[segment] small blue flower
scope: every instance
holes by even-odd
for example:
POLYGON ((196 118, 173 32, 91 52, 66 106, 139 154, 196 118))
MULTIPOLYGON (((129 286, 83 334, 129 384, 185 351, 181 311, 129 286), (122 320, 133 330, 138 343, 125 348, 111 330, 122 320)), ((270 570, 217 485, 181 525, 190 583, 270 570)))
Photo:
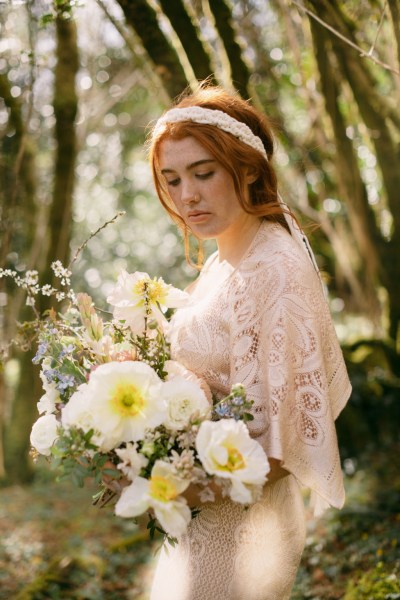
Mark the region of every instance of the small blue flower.
POLYGON ((57 380, 61 377, 61 373, 56 369, 48 369, 42 372, 44 373, 44 374, 47 379, 48 383, 52 383, 52 382, 57 380))
POLYGON ((48 347, 48 343, 47 342, 43 342, 39 344, 37 352, 35 356, 33 357, 32 362, 35 364, 39 364, 42 359, 47 351, 48 347))
POLYGON ((232 401, 232 402, 235 406, 239 406, 243 405, 243 398, 240 396, 237 397, 235 396, 232 401))
POLYGON ((64 375, 60 373, 59 376, 59 380, 56 386, 56 389, 61 392, 65 391, 68 387, 74 387, 75 383, 75 378, 71 375, 64 375))
POLYGON ((65 356, 74 352, 75 348, 76 347, 72 344, 70 344, 63 348, 59 355, 59 358, 63 358, 65 356))
POLYGON ((220 404, 215 407, 215 411, 217 415, 223 418, 230 417, 232 416, 232 412, 230 408, 227 404, 223 403, 224 404, 220 404))

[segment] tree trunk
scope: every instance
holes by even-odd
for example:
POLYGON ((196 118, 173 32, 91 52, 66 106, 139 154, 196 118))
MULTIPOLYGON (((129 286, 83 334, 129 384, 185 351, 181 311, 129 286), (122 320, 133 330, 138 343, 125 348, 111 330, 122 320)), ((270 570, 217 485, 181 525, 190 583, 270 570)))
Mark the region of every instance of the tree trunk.
POLYGON ((187 79, 176 52, 159 27, 156 13, 146 0, 117 0, 124 13, 127 22, 134 30, 140 39, 164 86, 171 99, 175 98, 183 92, 188 86, 188 81, 187 79))
POLYGON ((35 229, 35 219, 36 213, 34 200, 36 193, 36 184, 34 158, 34 152, 26 131, 22 117, 21 106, 18 98, 13 98, 10 91, 10 85, 6 74, 0 74, 0 94, 9 110, 9 120, 8 127, 10 134, 13 129, 13 135, 5 135, 2 140, 2 168, 0 182, 0 266, 4 266, 6 262, 6 257, 9 251, 11 239, 16 225, 27 221, 27 228, 22 232, 20 226, 16 234, 22 244, 23 252, 27 251, 33 238, 33 233, 35 229), (20 213, 23 208, 24 213, 23 218, 20 213))
POLYGON ((400 69, 400 5, 399 0, 388 0, 388 3, 391 15, 393 26, 393 30, 396 42, 397 56, 397 69, 400 69))
MULTIPOLYGON (((57 281, 52 281, 50 265, 53 260, 61 260, 65 266, 68 262, 72 215, 72 204, 75 175, 76 146, 75 119, 77 111, 77 98, 75 86, 76 74, 79 66, 75 23, 72 19, 68 19, 58 16, 56 20, 57 46, 57 64, 55 72, 54 107, 56 121, 55 132, 57 143, 54 178, 53 197, 48 227, 50 237, 45 262, 46 267, 42 277, 45 282, 57 285, 57 281)), ((5 460, 7 475, 11 481, 26 482, 32 479, 32 465, 28 457, 29 443, 29 434, 32 424, 37 416, 36 404, 41 394, 41 386, 38 367, 32 364, 33 351, 22 353, 20 360, 20 377, 13 401, 11 419, 6 431, 5 460)), ((38 297, 37 306, 41 313, 50 306, 50 298, 38 297)))
POLYGON ((75 125, 78 103, 75 85, 76 76, 79 66, 76 25, 72 19, 65 19, 60 16, 56 19, 57 45, 57 63, 55 71, 54 112, 56 121, 55 128, 55 135, 57 142, 53 194, 53 200, 50 212, 49 224, 50 240, 47 256, 46 266, 48 270, 51 261, 60 260, 64 265, 68 264, 70 250, 69 246, 71 234, 73 193, 75 178, 75 167, 77 147, 75 125))
MULTIPOLYGON (((7 258, 13 246, 18 249, 20 262, 29 261, 29 251, 34 237, 37 213, 35 204, 36 188, 35 162, 32 144, 26 131, 26 126, 22 117, 22 109, 19 99, 13 98, 10 92, 10 86, 7 75, 0 75, 0 94, 9 110, 8 132, 13 134, 4 136, 2 142, 2 169, 0 185, 0 241, 0 267, 14 267, 13 263, 9 264, 7 258)), ((21 310, 23 295, 10 280, 0 279, 0 288, 7 300, 4 306, 0 307, 0 343, 5 343, 15 335, 16 319, 22 320, 27 311, 25 307, 21 310)), ((6 447, 6 415, 9 411, 10 391, 5 385, 4 374, 4 366, 0 363, 0 479, 5 479, 7 458, 10 454, 6 447)), ((31 397, 27 395, 25 404, 29 413, 31 397)), ((27 464, 27 452, 21 457, 25 467, 27 464)), ((18 458, 13 463, 18 470, 18 458)), ((19 416, 17 422, 21 422, 19 416)))
MULTIPOLYGON (((400 263, 398 259, 398 249, 400 245, 400 148, 392 130, 400 131, 399 122, 399 114, 392 110, 385 98, 377 92, 377 85, 365 60, 361 61, 355 50, 336 36, 331 35, 331 43, 344 78, 348 81, 363 120, 370 132, 378 163, 380 168, 389 206, 393 220, 392 234, 390 241, 382 241, 378 250, 381 257, 380 266, 380 272, 381 280, 387 290, 389 298, 389 314, 390 320, 389 335, 395 342, 399 333, 400 319, 400 263)), ((336 0, 309 0, 309 4, 312 5, 322 19, 350 40, 354 41, 353 31, 355 27, 348 17, 343 14, 336 0)))
POLYGON ((183 47, 193 70, 195 76, 199 81, 210 77, 211 82, 216 83, 213 74, 213 69, 209 55, 206 50, 201 38, 201 32, 194 25, 182 1, 183 0, 159 0, 163 13, 167 16, 183 47))
POLYGON ((239 92, 243 98, 249 98, 251 94, 249 83, 251 73, 248 66, 243 58, 242 49, 236 38, 236 33, 232 21, 232 10, 225 0, 209 0, 209 5, 215 21, 215 26, 224 45, 229 62, 231 71, 231 78, 234 86, 239 92))
POLYGON ((336 169, 338 174, 337 183, 341 197, 345 199, 351 228, 362 262, 362 269, 357 268, 363 285, 359 290, 359 298, 364 314, 372 313, 377 319, 380 312, 378 299, 376 294, 380 259, 379 252, 382 241, 381 235, 376 223, 374 214, 368 202, 367 190, 361 176, 353 144, 346 134, 346 125, 339 106, 340 82, 338 73, 331 64, 329 39, 325 31, 313 21, 310 22, 315 55, 319 72, 321 88, 324 98, 326 110, 331 120, 335 141, 336 150, 335 155, 336 169))
POLYGON ((29 483, 33 477, 32 463, 29 457, 30 442, 29 435, 33 422, 38 416, 36 404, 41 394, 41 384, 38 367, 33 365, 31 352, 24 352, 19 355, 20 369, 20 377, 13 403, 11 418, 5 432, 5 468, 7 481, 14 483, 29 483))

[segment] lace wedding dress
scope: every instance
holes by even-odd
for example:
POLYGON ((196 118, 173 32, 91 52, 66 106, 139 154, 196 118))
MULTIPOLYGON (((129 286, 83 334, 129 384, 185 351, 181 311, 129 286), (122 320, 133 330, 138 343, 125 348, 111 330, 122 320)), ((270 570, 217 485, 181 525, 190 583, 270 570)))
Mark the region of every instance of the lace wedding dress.
POLYGON ((290 475, 265 488, 262 499, 247 509, 228 500, 205 504, 175 548, 164 546, 157 566, 150 600, 284 600, 289 598, 304 545, 305 535, 304 509, 300 486, 310 488, 316 512, 326 506, 342 507, 344 494, 334 421, 349 397, 351 388, 319 278, 311 262, 288 233, 279 225, 263 221, 252 243, 236 269, 225 262, 219 263, 215 253, 208 259, 199 278, 191 285, 192 304, 175 312, 171 329, 171 345, 173 357, 206 381, 218 398, 229 393, 232 384, 239 382, 245 386, 248 397, 254 400, 253 410, 254 420, 248 423, 251 435, 260 442, 269 457, 279 459, 290 475))

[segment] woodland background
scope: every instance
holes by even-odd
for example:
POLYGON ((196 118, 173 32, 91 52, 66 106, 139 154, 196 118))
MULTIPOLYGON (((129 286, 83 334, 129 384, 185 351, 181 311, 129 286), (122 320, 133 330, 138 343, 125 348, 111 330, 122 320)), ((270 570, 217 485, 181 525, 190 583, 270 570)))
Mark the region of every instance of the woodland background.
MULTIPOLYGON (((105 298, 120 269, 147 271, 181 287, 196 275, 184 262, 182 239, 156 200, 144 149, 147 127, 177 96, 206 77, 240 93, 274 119, 277 143, 276 163, 281 193, 309 230, 311 241, 329 291, 329 301, 355 390, 337 425, 349 499, 344 510, 310 523, 310 534, 293 598, 329 599, 400 598, 398 537, 400 529, 400 478, 395 466, 399 451, 400 343, 400 0, 102 0, 0 1, 0 266, 22 272, 37 268, 41 283, 53 283, 49 264, 58 258, 67 266, 83 242, 121 209, 126 213, 90 240, 73 266, 73 289, 90 293, 98 306, 105 306, 105 298)), ((154 559, 145 532, 90 507, 90 492, 57 484, 45 464, 33 465, 29 457, 29 434, 41 389, 37 366, 31 364, 36 345, 27 343, 22 324, 33 317, 22 292, 7 278, 0 279, 0 470, 0 598, 144 598, 154 559), (9 341, 22 342, 23 350, 9 341)), ((50 307, 50 299, 41 298, 40 311, 50 307)))

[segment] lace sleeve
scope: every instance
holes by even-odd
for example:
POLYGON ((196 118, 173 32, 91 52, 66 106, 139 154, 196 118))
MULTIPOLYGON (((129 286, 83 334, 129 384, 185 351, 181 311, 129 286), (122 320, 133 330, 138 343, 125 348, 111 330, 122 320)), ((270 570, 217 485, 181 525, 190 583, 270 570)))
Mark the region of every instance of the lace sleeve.
POLYGON ((268 456, 282 461, 282 465, 298 479, 300 483, 314 492, 312 500, 317 512, 329 505, 341 507, 344 501, 343 483, 334 421, 348 398, 351 390, 343 358, 318 276, 311 265, 298 252, 285 232, 281 244, 272 248, 262 243, 241 267, 232 279, 229 291, 229 301, 231 312, 231 383, 240 382, 246 387, 248 397, 254 400, 254 420, 249 423, 250 432, 263 446, 268 456))

